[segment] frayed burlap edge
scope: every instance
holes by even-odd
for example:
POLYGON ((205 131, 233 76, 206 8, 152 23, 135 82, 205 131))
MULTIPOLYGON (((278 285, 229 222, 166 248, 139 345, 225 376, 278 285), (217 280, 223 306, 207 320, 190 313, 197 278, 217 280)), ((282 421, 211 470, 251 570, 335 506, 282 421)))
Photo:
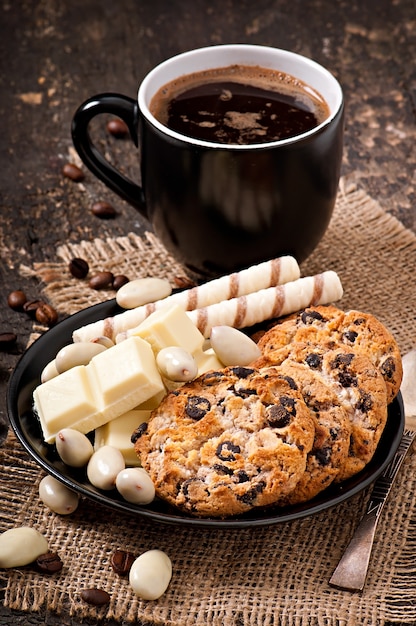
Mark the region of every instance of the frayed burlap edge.
POLYGON ((57 255, 62 261, 36 263, 31 267, 21 264, 20 273, 25 276, 36 277, 43 283, 43 293, 46 299, 63 315, 73 314, 82 309, 115 297, 115 291, 111 289, 96 290, 89 287, 88 282, 91 276, 101 271, 110 271, 115 274, 124 274, 130 279, 156 276, 170 281, 173 287, 180 285, 182 281, 188 280, 181 265, 173 259, 153 233, 147 231, 143 237, 130 233, 123 237, 100 239, 65 244, 58 247, 57 255), (82 258, 89 263, 89 276, 81 281, 71 276, 68 266, 70 261, 76 257, 82 258))
MULTIPOLYGON (((416 454, 409 455, 380 522, 366 586, 363 594, 353 594, 329 588, 328 580, 364 508, 367 494, 362 493, 332 510, 307 519, 263 529, 236 531, 212 531, 165 526, 108 511, 83 500, 74 516, 62 518, 47 511, 38 501, 37 486, 41 472, 34 462, 25 459, 18 443, 10 436, 0 454, 4 528, 25 523, 36 527, 47 535, 52 548, 59 551, 66 564, 62 574, 48 579, 30 570, 7 571, 6 606, 34 612, 45 607, 81 618, 112 618, 119 621, 158 625, 187 626, 198 624, 234 626, 322 626, 383 625, 387 620, 416 624, 413 581, 416 558, 416 520, 414 511, 416 487, 416 454), (144 602, 133 596, 126 580, 118 579, 109 568, 110 553, 118 546, 137 553, 153 547, 164 548, 173 561, 174 574, 167 593, 155 602, 144 602), (110 592, 112 599, 108 608, 92 608, 80 602, 79 589, 90 585, 102 586, 110 592)), ((372 311, 391 329, 403 351, 414 346, 416 298, 413 282, 416 253, 416 238, 360 189, 342 184, 333 218, 325 237, 314 253, 301 267, 304 276, 332 268, 341 276, 345 294, 339 306, 372 311)), ((93 303, 90 298, 106 299, 114 294, 92 293, 85 282, 72 279, 67 272, 67 263, 73 255, 87 258, 96 270, 116 268, 117 273, 132 274, 124 269, 126 238, 134 252, 128 262, 143 275, 166 275, 173 280, 180 267, 171 265, 166 252, 149 232, 142 241, 136 236, 61 246, 56 253, 60 260, 55 264, 39 264, 32 268, 22 266, 21 271, 39 277, 46 297, 65 315, 93 303), (144 271, 142 249, 156 255, 144 271)))

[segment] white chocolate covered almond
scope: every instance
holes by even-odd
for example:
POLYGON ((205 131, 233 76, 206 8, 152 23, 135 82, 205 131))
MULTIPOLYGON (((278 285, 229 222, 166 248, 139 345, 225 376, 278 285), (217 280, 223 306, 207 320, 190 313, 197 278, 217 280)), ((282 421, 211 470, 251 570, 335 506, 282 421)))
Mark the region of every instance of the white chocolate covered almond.
POLYGON ((254 341, 240 330, 227 326, 213 326, 210 337, 211 345, 216 354, 225 366, 245 366, 260 357, 261 353, 260 349, 254 341))
POLYGON ((62 461, 66 464, 72 467, 82 467, 87 464, 94 451, 92 444, 86 435, 72 428, 64 428, 58 432, 55 442, 57 451, 62 461))
POLYGON ((77 509, 79 501, 79 495, 52 476, 48 475, 41 480, 39 487, 39 496, 42 502, 52 511, 61 515, 68 515, 72 513, 77 509))
POLYGON ((42 534, 32 527, 26 526, 22 526, 7 530, 0 535, 0 568, 10 568, 23 566, 33 562, 40 556, 48 552, 48 543, 46 539, 42 534))
POLYGON ((132 588, 136 595, 146 600, 155 600, 162 596, 165 592, 170 582, 172 575, 172 564, 170 559, 166 553, 160 550, 150 550, 140 555, 132 564, 129 574, 129 581, 132 588))
POLYGON ((117 475, 125 468, 125 464, 124 459, 120 451, 115 447, 106 445, 94 452, 88 463, 87 470, 87 475, 91 484, 102 490, 110 490, 115 487, 117 475))
POLYGON ((151 303, 158 300, 162 300, 172 293, 172 288, 168 280, 157 278, 149 277, 130 281, 124 285, 117 291, 116 300, 118 305, 126 309, 131 309, 151 303))

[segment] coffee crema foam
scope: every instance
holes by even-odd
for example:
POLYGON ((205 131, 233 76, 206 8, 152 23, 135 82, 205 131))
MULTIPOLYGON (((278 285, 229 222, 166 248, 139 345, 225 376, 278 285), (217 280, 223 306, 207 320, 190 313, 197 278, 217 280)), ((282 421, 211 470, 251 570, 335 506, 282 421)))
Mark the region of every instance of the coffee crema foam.
POLYGON ((286 73, 258 66, 231 65, 227 67, 216 68, 181 76, 162 87, 153 97, 150 104, 150 112, 159 122, 181 134, 216 143, 241 144, 263 143, 292 137, 308 131, 322 123, 329 116, 329 107, 320 94, 302 81, 286 73))

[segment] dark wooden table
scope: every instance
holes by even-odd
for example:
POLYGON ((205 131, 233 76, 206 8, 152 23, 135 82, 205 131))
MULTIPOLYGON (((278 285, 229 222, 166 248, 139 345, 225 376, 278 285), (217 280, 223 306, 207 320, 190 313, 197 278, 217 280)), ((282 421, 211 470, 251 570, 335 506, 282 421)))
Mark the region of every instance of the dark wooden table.
MULTIPOLYGON (((0 332, 13 331, 19 336, 15 348, 0 352, 0 434, 3 439, 6 429, 5 387, 13 367, 26 346, 32 326, 31 320, 10 310, 5 299, 10 291, 23 288, 31 300, 39 297, 39 283, 34 279, 20 277, 18 264, 54 259, 58 243, 107 235, 118 236, 140 227, 139 215, 88 174, 88 194, 61 174, 62 166, 71 158, 70 122, 76 107, 90 95, 106 91, 117 91, 134 97, 140 80, 157 63, 174 54, 195 47, 219 43, 245 42, 287 48, 313 58, 333 72, 344 87, 347 109, 343 175, 360 186, 387 210, 416 233, 416 65, 416 9, 414 0, 252 0, 153 0, 149 2, 137 0, 22 0, 18 2, 3 1, 0 11, 0 102, 1 114, 0 135, 0 276, 2 291, 0 306, 0 332), (94 200, 105 200, 117 207, 118 217, 110 222, 101 220, 90 212, 94 200)), ((111 151, 113 160, 132 175, 138 175, 135 155, 126 141, 114 142, 102 128, 95 129, 97 140, 111 151)), ((30 616, 0 608, 0 624, 78 624, 74 619, 43 614, 30 616)))

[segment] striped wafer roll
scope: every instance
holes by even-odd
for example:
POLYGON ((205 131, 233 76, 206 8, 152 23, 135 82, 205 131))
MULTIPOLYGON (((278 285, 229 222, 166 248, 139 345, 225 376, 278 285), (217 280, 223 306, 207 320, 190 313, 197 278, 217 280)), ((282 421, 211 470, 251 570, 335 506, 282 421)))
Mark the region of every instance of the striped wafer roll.
POLYGON ((85 326, 73 332, 73 342, 88 341, 100 336, 105 336, 115 341, 116 336, 138 326, 145 319, 156 310, 169 305, 177 305, 188 311, 199 309, 227 300, 237 298, 264 289, 298 279, 300 275, 299 265, 292 256, 284 256, 252 266, 246 269, 208 282, 188 290, 173 294, 161 300, 129 310, 123 312, 113 317, 107 318, 85 326))
POLYGON ((211 330, 214 326, 225 325, 240 328, 248 327, 266 320, 280 317, 300 310, 309 306, 320 304, 327 304, 339 300, 343 294, 343 289, 338 275, 333 271, 328 271, 317 275, 303 278, 278 286, 270 288, 195 310, 187 313, 199 330, 206 338, 210 336, 211 330))

